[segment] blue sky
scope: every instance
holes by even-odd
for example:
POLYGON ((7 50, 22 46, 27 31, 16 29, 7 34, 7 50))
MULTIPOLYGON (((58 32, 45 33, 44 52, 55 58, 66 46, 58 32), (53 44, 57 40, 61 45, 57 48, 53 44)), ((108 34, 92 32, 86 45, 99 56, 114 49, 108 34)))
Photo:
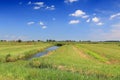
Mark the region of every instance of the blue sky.
POLYGON ((120 40, 120 0, 0 0, 0 39, 12 40, 16 40, 20 39, 25 40, 44 40, 48 39, 63 40, 98 40, 120 40))

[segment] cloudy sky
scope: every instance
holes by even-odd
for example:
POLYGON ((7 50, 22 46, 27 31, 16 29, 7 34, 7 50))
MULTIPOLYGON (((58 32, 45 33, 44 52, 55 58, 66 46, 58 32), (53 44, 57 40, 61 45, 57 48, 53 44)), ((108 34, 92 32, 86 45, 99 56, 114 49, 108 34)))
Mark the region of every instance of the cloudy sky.
POLYGON ((63 40, 70 40, 68 39, 75 40, 120 40, 120 0, 0 0, 0 39, 13 40, 21 39, 24 40, 39 40, 37 39, 44 40, 48 39, 63 40))

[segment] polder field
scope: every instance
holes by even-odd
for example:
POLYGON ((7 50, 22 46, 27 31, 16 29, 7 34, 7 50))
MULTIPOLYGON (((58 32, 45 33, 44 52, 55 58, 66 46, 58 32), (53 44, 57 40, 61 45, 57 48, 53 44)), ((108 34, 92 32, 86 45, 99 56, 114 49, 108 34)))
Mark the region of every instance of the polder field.
POLYGON ((26 59, 28 58, 39 52, 43 51, 47 48, 51 46, 53 46, 56 44, 44 42, 20 42, 22 43, 14 42, 0 42, 0 80, 120 80, 120 44, 119 42, 115 43, 108 42, 104 43, 100 43, 100 42, 95 44, 93 43, 79 43, 81 42, 72 43, 72 42, 59 47, 58 49, 48 52, 48 54, 41 57, 35 58, 28 60, 26 59))

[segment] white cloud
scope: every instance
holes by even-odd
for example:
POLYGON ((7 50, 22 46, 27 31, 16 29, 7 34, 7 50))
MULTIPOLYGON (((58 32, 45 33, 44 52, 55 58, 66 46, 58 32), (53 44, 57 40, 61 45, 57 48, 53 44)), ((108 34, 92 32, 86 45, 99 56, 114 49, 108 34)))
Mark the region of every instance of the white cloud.
POLYGON ((89 18, 89 15, 85 15, 87 14, 83 11, 81 10, 76 10, 74 13, 70 14, 69 15, 69 16, 78 17, 85 18, 83 19, 89 18))
POLYGON ((74 13, 70 14, 70 16, 79 17, 85 16, 87 14, 81 10, 76 10, 74 13))
MULTIPOLYGON (((41 21, 40 20, 39 24, 43 30, 44 29, 48 27, 41 21)), ((27 25, 32 25, 36 23, 32 21, 30 22, 28 22, 27 25)))
POLYGON ((77 24, 81 22, 78 20, 72 20, 68 23, 71 24, 77 24))
POLYGON ((63 2, 67 3, 71 3, 79 1, 77 0, 66 0, 63 2))
POLYGON ((42 27, 44 24, 41 20, 39 23, 42 27))
POLYGON ((118 14, 114 14, 110 16, 110 20, 111 20, 117 17, 120 17, 120 13, 116 13, 118 14))
POLYGON ((32 3, 30 0, 28 3, 28 5, 33 5, 33 9, 37 10, 42 8, 48 10, 55 10, 55 6, 54 5, 48 6, 43 2, 36 2, 32 3))
POLYGON ((90 21, 90 19, 86 20, 87 23, 91 22, 90 21))
POLYGON ((46 29, 48 27, 46 26, 42 26, 42 29, 46 29))
POLYGON ((97 17, 93 17, 95 18, 92 18, 92 20, 95 24, 96 22, 96 25, 101 26, 105 24, 99 20, 101 19, 97 17))
POLYGON ((36 10, 42 8, 39 6, 34 6, 35 11, 36 10))
POLYGON ((34 2, 36 3, 32 3, 35 5, 33 9, 35 9, 36 10, 41 8, 44 7, 44 2, 34 2))
POLYGON ((44 6, 44 2, 34 2, 36 3, 32 3, 38 6, 44 6))
POLYGON ((92 21, 96 23, 100 21, 101 20, 97 17, 93 17, 95 18, 92 18, 92 21))
POLYGON ((39 23, 42 29, 46 29, 47 27, 41 20, 39 23))
POLYGON ((55 6, 53 5, 49 6, 47 6, 46 9, 49 10, 55 10, 55 6))
POLYGON ((104 25, 104 23, 100 22, 96 24, 100 26, 104 25))
POLYGON ((83 18, 88 18, 89 16, 88 15, 84 15, 84 16, 81 17, 83 18))
POLYGON ((36 23, 32 21, 27 23, 28 25, 32 25, 36 23))

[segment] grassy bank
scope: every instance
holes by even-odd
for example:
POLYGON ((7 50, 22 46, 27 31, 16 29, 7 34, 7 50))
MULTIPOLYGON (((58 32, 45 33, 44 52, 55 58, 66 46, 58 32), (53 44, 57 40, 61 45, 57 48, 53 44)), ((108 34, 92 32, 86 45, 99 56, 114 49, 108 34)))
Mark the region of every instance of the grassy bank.
POLYGON ((13 43, 7 42, 9 43, 1 43, 0 46, 0 61, 3 62, 13 62, 20 59, 24 59, 31 56, 32 55, 44 50, 46 48, 53 45, 46 43, 13 43))

